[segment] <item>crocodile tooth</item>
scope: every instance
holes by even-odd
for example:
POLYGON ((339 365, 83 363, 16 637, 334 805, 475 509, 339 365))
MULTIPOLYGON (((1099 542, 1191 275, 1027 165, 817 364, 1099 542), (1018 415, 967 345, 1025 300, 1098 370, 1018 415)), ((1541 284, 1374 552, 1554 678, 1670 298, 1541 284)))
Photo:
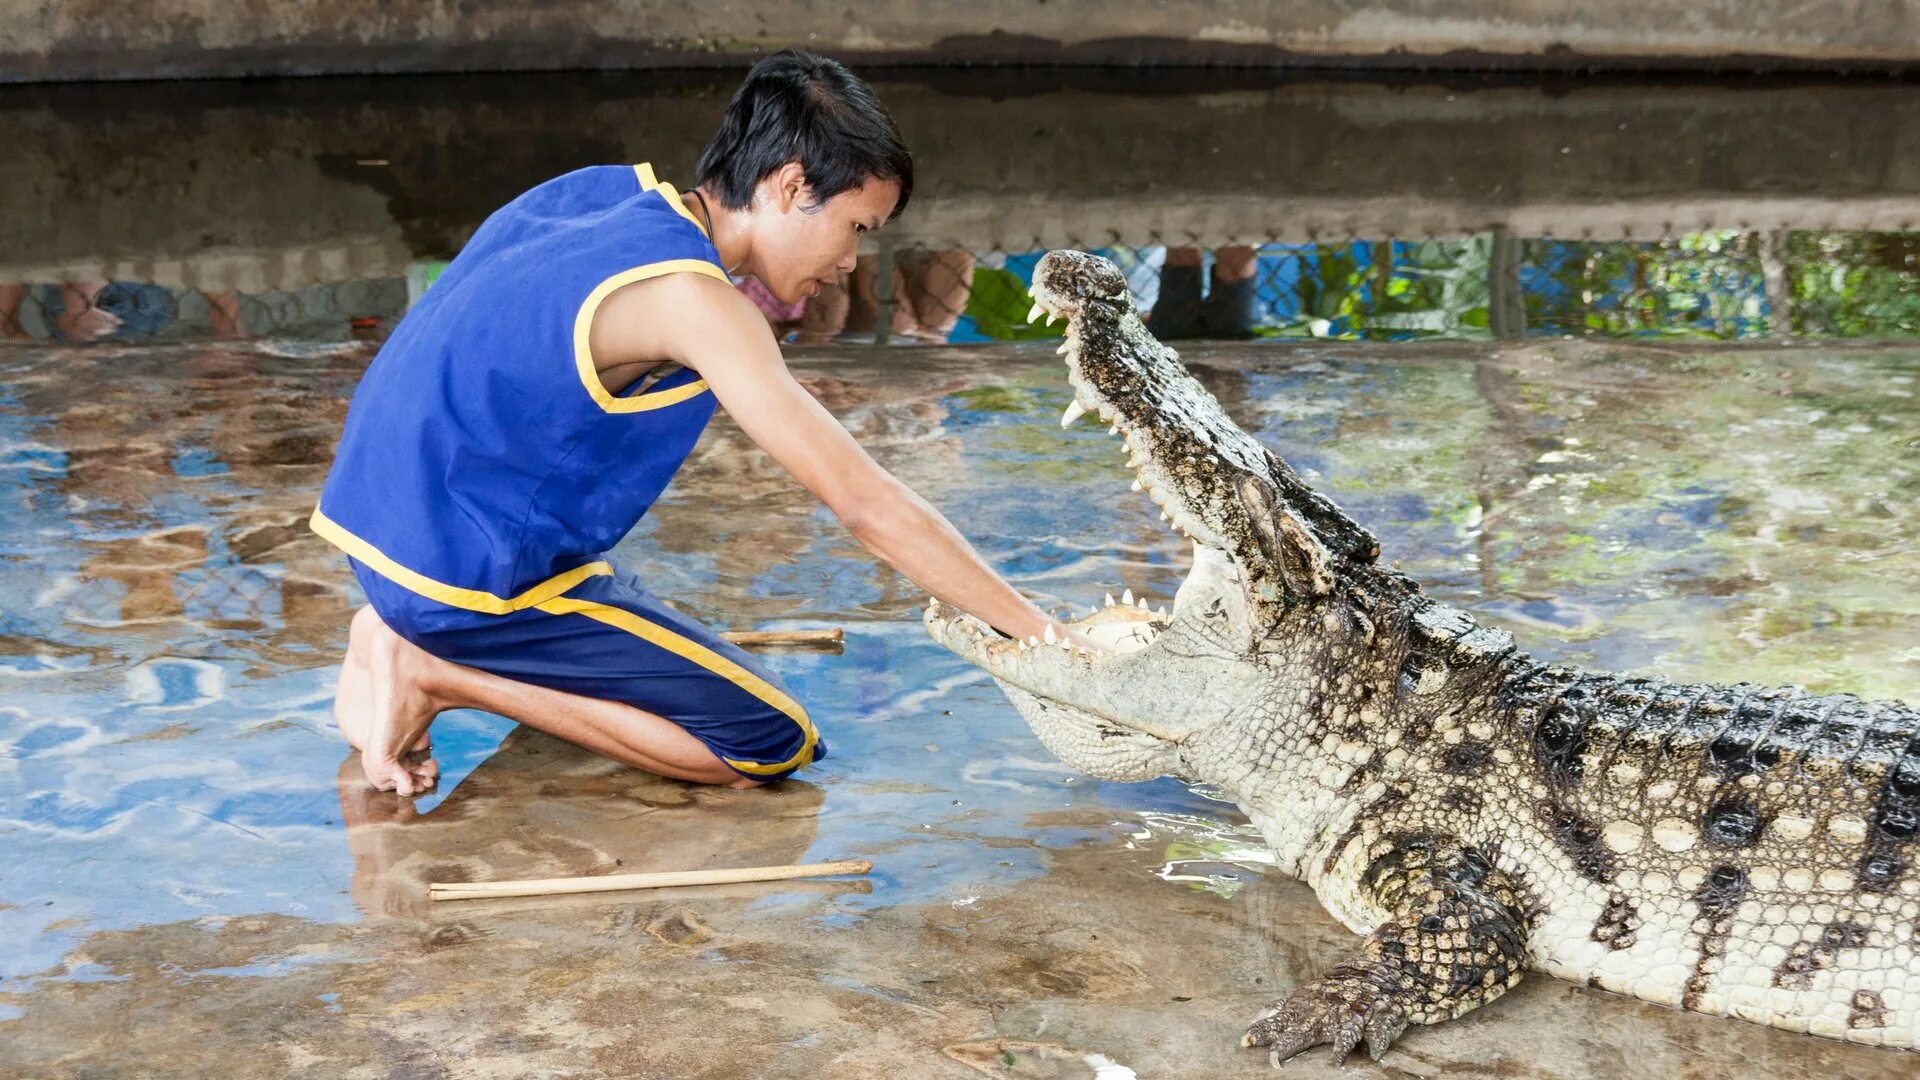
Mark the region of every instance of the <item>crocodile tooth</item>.
POLYGON ((1135 598, 1130 589, 1124 589, 1121 601, 1125 604, 1131 605, 1135 603, 1135 598))
POLYGON ((1087 412, 1086 408, 1076 396, 1064 410, 1060 420, 1060 425, 1063 429, 1067 428, 1087 412))
POLYGON ((1047 645, 1055 644, 1058 640, 1051 623, 1044 627, 1044 640, 1047 645))
POLYGON ((1040 644, 1039 638, 1030 636, 1022 643, 1029 647, 1034 647, 1040 644))
POLYGON ((1110 592, 1104 595, 1104 606, 1110 608, 1115 606, 1115 600, 1110 592))
POLYGON ((1143 491, 1143 486, 1139 479, 1135 478, 1132 482, 1131 489, 1134 492, 1139 492, 1143 491))
POLYGON ((1045 316, 1046 320, 1045 325, 1050 326, 1056 321, 1057 317, 1053 313, 1049 312, 1045 316))
POLYGON ((1151 609, 1146 598, 1143 596, 1136 601, 1136 606, 1142 610, 1151 611, 1151 609))
POLYGON ((1026 318, 1027 323, 1031 324, 1038 320, 1044 311, 1041 305, 1036 301, 1032 306, 1029 311, 1026 318))
POLYGON ((1069 352, 1071 346, 1071 342, 1063 342, 1061 346, 1056 350, 1057 354, 1063 355, 1069 352))

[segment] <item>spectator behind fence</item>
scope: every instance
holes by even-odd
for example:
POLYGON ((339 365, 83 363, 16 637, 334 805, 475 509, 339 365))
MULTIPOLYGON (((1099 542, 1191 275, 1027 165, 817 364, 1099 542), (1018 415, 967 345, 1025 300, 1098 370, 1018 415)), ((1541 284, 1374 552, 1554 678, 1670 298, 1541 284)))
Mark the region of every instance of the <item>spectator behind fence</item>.
MULTIPOLYGON (((23 339, 45 336, 55 341, 88 342, 106 339, 130 340, 157 336, 181 321, 180 299, 195 294, 191 289, 177 296, 169 287, 151 283, 88 278, 51 284, 15 283, 0 285, 0 337, 23 339), (31 300, 41 311, 41 330, 37 335, 21 317, 21 309, 31 300)), ((206 323, 216 337, 244 336, 237 292, 201 293, 207 304, 206 323)))
POLYGON ((1148 331, 1160 339, 1197 338, 1245 339, 1252 336, 1257 312, 1256 249, 1247 245, 1228 245, 1215 250, 1209 285, 1202 297, 1203 252, 1195 246, 1168 247, 1157 296, 1147 320, 1148 331))
MULTIPOLYGON (((889 338, 900 343, 947 343, 968 302, 974 279, 975 258, 971 252, 959 248, 940 250, 909 248, 895 251, 891 279, 893 304, 889 338)), ((870 339, 877 323, 878 307, 876 289, 878 258, 872 255, 861 255, 852 274, 808 300, 795 342, 802 344, 823 344, 845 333, 870 339)))

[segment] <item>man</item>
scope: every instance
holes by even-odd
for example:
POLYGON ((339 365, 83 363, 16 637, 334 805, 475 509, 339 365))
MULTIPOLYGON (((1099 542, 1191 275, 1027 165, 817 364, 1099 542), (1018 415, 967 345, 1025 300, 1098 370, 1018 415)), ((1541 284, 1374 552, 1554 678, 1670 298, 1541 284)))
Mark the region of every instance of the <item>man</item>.
POLYGON ((600 556, 638 521, 677 470, 717 406, 831 509, 857 539, 929 592, 1017 638, 1052 632, 1092 649, 1001 581, 939 512, 879 467, 789 374, 763 316, 727 275, 751 274, 784 303, 811 296, 854 266, 860 237, 900 214, 912 192, 912 162, 893 122, 863 82, 834 61, 788 50, 757 63, 734 96, 685 196, 644 165, 583 168, 535 187, 492 215, 391 335, 357 390, 312 527, 345 551, 370 603, 354 617, 334 711, 372 786, 415 795, 436 783, 427 730, 438 712, 463 706, 498 713, 631 765, 690 781, 745 787, 776 780, 826 754, 811 715, 755 659, 669 608, 600 556))

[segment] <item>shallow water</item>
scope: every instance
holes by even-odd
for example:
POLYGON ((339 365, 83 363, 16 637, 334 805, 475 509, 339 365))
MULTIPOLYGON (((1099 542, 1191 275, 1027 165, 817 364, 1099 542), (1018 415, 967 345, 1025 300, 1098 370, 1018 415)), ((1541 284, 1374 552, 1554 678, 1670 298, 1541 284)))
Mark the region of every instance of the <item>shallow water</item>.
MULTIPOLYGON (((1151 930, 1175 949, 1195 924, 1245 925, 1245 904, 1274 904, 1336 951, 1341 935, 1302 891, 1263 879, 1262 849, 1232 807, 1170 780, 1117 786, 1074 775, 1041 748, 989 681, 925 638, 916 589, 870 557, 729 423, 717 421, 664 500, 614 555, 695 616, 732 628, 846 627, 845 653, 770 656, 818 718, 834 755, 776 793, 700 793, 617 769, 481 713, 448 714, 435 730, 444 781, 412 806, 361 790, 328 713, 345 623, 358 599, 342 559, 303 528, 369 347, 268 344, 28 349, 0 354, 0 838, 0 1044, 101 983, 299 985, 356 962, 327 927, 423 926, 429 947, 489 937, 488 915, 429 913, 422 881, 857 857, 877 864, 867 883, 735 891, 738 926, 799 926, 859 954, 861 933, 942 936, 946 912, 1010 949, 1044 937, 992 905, 1040 888, 1170 903, 1198 919, 1151 930), (189 962, 183 932, 230 936, 256 924, 301 939, 189 962)), ((1187 356, 1231 413, 1379 535, 1386 555, 1440 596, 1478 611, 1540 655, 1685 679, 1750 679, 1920 701, 1920 351, 1904 348, 1637 348, 1568 342, 1533 345, 1194 347, 1187 356)), ((1167 601, 1185 570, 1185 551, 1128 485, 1114 442, 1090 423, 1062 432, 1063 378, 1050 348, 800 354, 794 368, 881 462, 942 508, 1008 578, 1058 610, 1083 610, 1111 588, 1167 601)), ((1063 1009, 1154 969, 1129 960, 1123 969, 1044 967, 1037 983, 1063 1009)), ((871 971, 819 974, 821 990, 912 1005, 915 981, 870 956, 871 971)), ((1232 971, 1176 995, 1265 993, 1232 971)), ((1121 1061, 1147 1052, 1120 1031, 1084 1045, 1121 1061)), ((1784 1065, 1841 1050, 1764 1040, 1784 1065)), ((646 931, 660 941, 704 940, 701 925, 671 921, 646 931)), ((577 946, 564 921, 541 925, 547 949, 577 946)), ((309 1005, 338 1014, 338 984, 309 1005)), ((1234 1020, 1253 1003, 1237 999, 1210 1019, 1234 1020)), ((36 1025, 45 1053, 74 1049, 36 1025)), ((536 904, 501 918, 540 920, 536 904)), ((569 919, 606 909, 575 901, 569 919)))

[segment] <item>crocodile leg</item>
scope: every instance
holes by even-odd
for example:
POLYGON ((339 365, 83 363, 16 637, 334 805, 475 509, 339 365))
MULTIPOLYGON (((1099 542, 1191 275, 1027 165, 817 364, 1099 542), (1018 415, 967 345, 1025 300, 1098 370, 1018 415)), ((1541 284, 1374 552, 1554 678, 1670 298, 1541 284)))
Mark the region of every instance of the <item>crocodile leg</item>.
POLYGON ((1403 835, 1381 841, 1361 883, 1381 910, 1392 913, 1369 936, 1359 955, 1275 1003, 1249 1027, 1242 1045, 1271 1047, 1270 1059, 1275 1066, 1312 1045, 1331 1042, 1337 1064, 1362 1042, 1376 1061, 1409 1023, 1429 1024, 1453 1018, 1495 999, 1520 980, 1526 955, 1523 904, 1509 880, 1477 850, 1429 836, 1403 835))

